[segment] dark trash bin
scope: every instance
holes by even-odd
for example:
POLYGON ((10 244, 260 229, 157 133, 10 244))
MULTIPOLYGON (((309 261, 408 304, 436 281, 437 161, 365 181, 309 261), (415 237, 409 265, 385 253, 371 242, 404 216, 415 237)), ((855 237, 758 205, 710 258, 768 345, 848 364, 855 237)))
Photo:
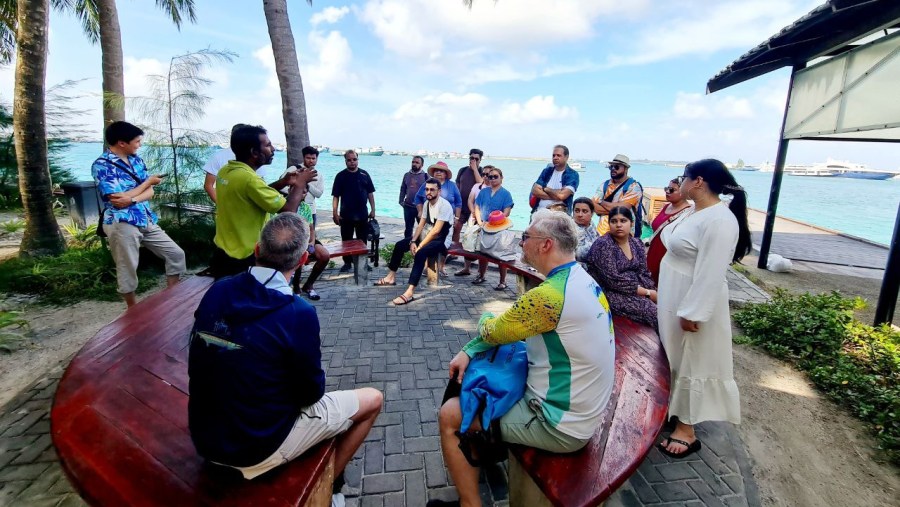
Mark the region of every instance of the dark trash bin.
POLYGON ((84 229, 89 225, 98 223, 99 219, 99 197, 95 181, 79 181, 75 182, 62 183, 61 187, 64 192, 65 203, 69 214, 73 222, 79 227, 84 229))

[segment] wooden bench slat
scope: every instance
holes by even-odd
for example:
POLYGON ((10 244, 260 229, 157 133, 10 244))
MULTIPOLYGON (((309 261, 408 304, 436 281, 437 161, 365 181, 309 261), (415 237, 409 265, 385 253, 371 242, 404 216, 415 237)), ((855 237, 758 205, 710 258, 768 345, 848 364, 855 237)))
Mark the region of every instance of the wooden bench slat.
POLYGON ((554 454, 520 446, 511 446, 511 453, 551 504, 568 507, 586 507, 600 504, 633 474, 654 444, 667 414, 670 383, 668 363, 658 337, 653 330, 623 317, 614 317, 616 340, 616 371, 614 387, 609 402, 600 416, 604 423, 588 444, 580 451, 569 454, 554 454))
POLYGON ((300 458, 252 481, 245 481, 232 475, 223 480, 222 472, 204 462, 193 447, 187 423, 187 345, 194 312, 203 294, 212 283, 212 278, 194 277, 146 299, 103 328, 73 359, 60 382, 51 412, 51 433, 64 469, 81 494, 95 505, 213 505, 217 506, 262 505, 287 506, 304 505, 313 498, 320 503, 330 498, 335 444, 333 439, 322 443, 300 458))

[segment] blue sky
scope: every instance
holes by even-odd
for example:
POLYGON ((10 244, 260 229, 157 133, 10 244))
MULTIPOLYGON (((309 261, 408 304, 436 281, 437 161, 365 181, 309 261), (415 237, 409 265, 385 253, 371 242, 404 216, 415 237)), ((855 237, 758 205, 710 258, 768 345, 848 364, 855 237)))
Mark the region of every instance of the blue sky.
MULTIPOLYGON (((785 69, 707 96, 706 81, 736 58, 818 5, 817 0, 477 0, 471 12, 457 0, 362 0, 352 3, 290 0, 290 13, 306 93, 312 143, 341 147, 382 145, 387 149, 464 151, 475 145, 494 155, 548 156, 554 143, 568 144, 575 159, 606 159, 619 152, 635 158, 690 160, 711 156, 732 162, 741 157, 750 164, 774 159, 789 75, 785 69)), ((196 0, 198 23, 176 30, 150 0, 123 0, 118 3, 126 66, 126 95, 147 94, 146 75, 163 72, 171 56, 207 47, 233 51, 239 56, 234 63, 216 66, 206 74, 216 82, 206 92, 212 99, 200 128, 224 131, 237 122, 264 124, 275 141, 284 140, 280 100, 261 1, 196 0)), ((87 43, 74 17, 52 14, 48 85, 68 79, 86 79, 78 86, 86 96, 80 106, 92 110, 85 122, 100 125, 100 49, 87 43)), ((833 156, 892 170, 900 166, 900 147, 882 144, 793 142, 789 162, 817 162, 833 156)), ((12 100, 13 66, 0 69, 0 99, 12 100)))

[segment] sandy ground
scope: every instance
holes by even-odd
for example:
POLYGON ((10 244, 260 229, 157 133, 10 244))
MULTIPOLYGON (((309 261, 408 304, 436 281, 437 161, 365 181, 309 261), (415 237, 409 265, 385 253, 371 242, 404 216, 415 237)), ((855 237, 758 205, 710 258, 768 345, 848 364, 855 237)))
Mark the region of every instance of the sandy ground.
MULTIPOLYGON (((875 442, 864 426, 834 404, 820 396, 804 375, 784 363, 746 346, 735 346, 735 375, 742 394, 743 424, 738 428, 753 462, 753 469, 764 505, 795 506, 845 505, 854 506, 900 506, 900 470, 880 461, 875 452, 875 442)), ((83 302, 66 307, 22 306, 24 301, 13 296, 0 301, 0 307, 22 310, 32 329, 31 344, 11 354, 0 354, 0 407, 55 365, 69 358, 104 325, 125 310, 122 302, 83 302)), ((835 275, 809 274, 778 275, 752 268, 750 273, 769 286, 782 286, 792 290, 840 290, 846 294, 871 297, 873 289, 877 291, 878 282, 835 275)), ((11 244, 15 238, 0 236, 0 255, 4 239, 11 244)))

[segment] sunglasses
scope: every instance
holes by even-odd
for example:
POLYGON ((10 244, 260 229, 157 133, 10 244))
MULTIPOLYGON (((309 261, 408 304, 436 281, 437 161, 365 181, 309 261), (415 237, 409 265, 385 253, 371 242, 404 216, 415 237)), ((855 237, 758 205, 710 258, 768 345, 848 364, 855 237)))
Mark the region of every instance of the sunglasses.
POLYGON ((670 187, 666 187, 664 190, 666 194, 670 194, 674 193, 679 190, 678 189, 670 187))
POLYGON ((620 164, 610 164, 608 167, 609 170, 615 170, 624 169, 625 167, 624 165, 620 164))
POLYGON ((480 161, 480 158, 476 156, 471 156, 470 155, 469 160, 473 160, 480 161))
POLYGON ((500 176, 495 174, 494 174, 486 176, 486 178, 489 180, 495 180, 500 179, 500 176))
POLYGON ((677 176, 676 180, 679 185, 682 185, 685 180, 689 178, 685 175, 683 175, 678 177, 677 176))

